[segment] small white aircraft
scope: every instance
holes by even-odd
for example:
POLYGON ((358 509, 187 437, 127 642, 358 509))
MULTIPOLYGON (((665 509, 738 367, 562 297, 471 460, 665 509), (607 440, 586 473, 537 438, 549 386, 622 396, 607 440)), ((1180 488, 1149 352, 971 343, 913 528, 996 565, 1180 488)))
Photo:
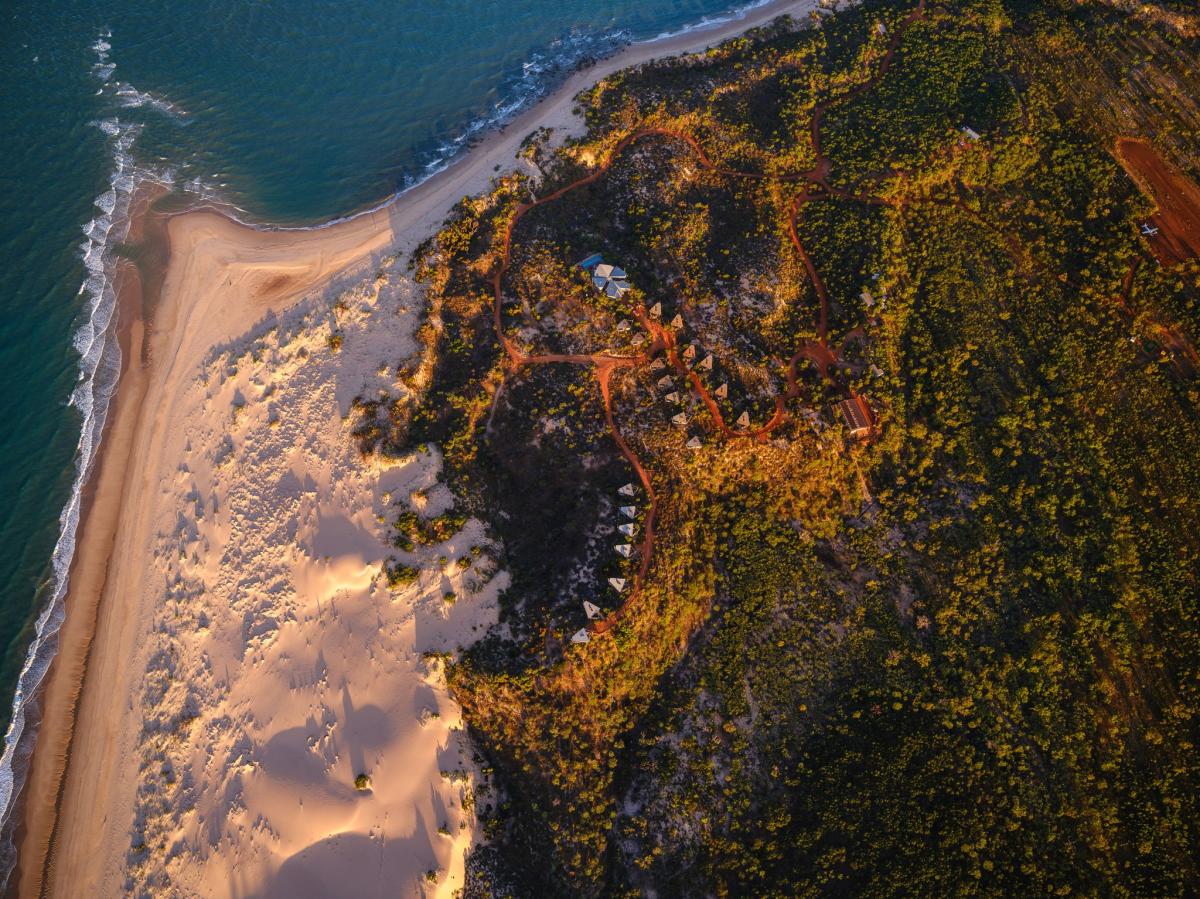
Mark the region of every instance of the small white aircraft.
POLYGON ((1151 237, 1156 236, 1159 232, 1159 228, 1148 223, 1143 223, 1141 226, 1141 232, 1144 236, 1151 237))

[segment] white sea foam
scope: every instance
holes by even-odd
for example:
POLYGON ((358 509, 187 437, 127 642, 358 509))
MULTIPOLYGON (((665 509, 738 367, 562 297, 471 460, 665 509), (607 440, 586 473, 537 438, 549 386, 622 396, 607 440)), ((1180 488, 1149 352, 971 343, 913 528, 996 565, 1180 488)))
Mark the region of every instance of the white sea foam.
POLYGON ((451 166, 480 135, 503 126, 554 89, 585 61, 603 59, 631 42, 631 34, 624 29, 602 34, 575 32, 554 42, 543 51, 536 51, 522 65, 522 74, 513 80, 490 110, 468 124, 458 135, 439 144, 417 176, 408 176, 399 190, 380 202, 367 208, 313 225, 297 226, 263 225, 243 216, 247 213, 235 204, 223 201, 219 191, 198 186, 194 190, 191 182, 184 187, 206 199, 222 202, 229 217, 242 224, 260 230, 283 231, 304 231, 321 230, 384 209, 405 193, 419 186, 451 166))
MULTIPOLYGON (((110 138, 112 165, 109 187, 94 200, 99 213, 83 227, 82 259, 87 273, 78 293, 87 297, 85 318, 73 338, 79 357, 79 379, 69 401, 83 417, 76 457, 76 474, 71 495, 60 516, 60 533, 52 555, 51 596, 35 623, 35 635, 29 647, 14 698, 12 716, 0 760, 0 892, 4 891, 16 859, 12 835, 15 824, 12 814, 24 780, 40 713, 36 700, 39 687, 56 652, 80 512, 82 490, 90 474, 120 370, 121 357, 116 335, 113 245, 128 235, 129 207, 135 190, 146 181, 173 184, 176 175, 172 169, 152 170, 137 166, 130 152, 143 126, 114 116, 93 123, 110 138)), ((503 125, 555 88, 585 60, 607 57, 631 41, 628 31, 601 34, 573 33, 532 55, 492 109, 468 125, 457 137, 440 145, 419 177, 409 179, 395 195, 369 209, 317 225, 277 230, 315 230, 382 209, 397 197, 451 166, 478 135, 503 125)), ((106 29, 93 44, 92 76, 100 86, 97 95, 127 109, 150 108, 180 122, 187 112, 166 99, 112 79, 117 66, 110 59, 112 34, 106 29)), ((708 18, 682 29, 657 35, 649 43, 739 20, 772 0, 757 0, 724 16, 708 18)), ((181 186, 207 200, 220 200, 219 190, 198 177, 181 186)))
POLYGON ((601 34, 573 32, 557 40, 544 50, 535 52, 522 65, 521 75, 508 85, 501 99, 486 113, 473 121, 456 137, 441 144, 431 160, 425 165, 422 179, 411 179, 405 186, 406 190, 448 167, 478 135, 507 124, 520 112, 532 105, 554 89, 586 60, 596 60, 609 56, 631 42, 632 36, 626 29, 601 34))
POLYGON ((128 83, 117 81, 110 84, 116 101, 123 107, 132 108, 148 107, 165 115, 182 120, 186 118, 187 112, 176 104, 169 100, 153 93, 141 91, 128 83))
MULTIPOLYGON (((68 402, 78 410, 82 419, 75 460, 75 476, 70 497, 61 513, 59 535, 52 554, 48 601, 37 619, 13 701, 12 715, 0 760, 0 893, 4 890, 16 859, 13 840, 14 810, 24 781, 40 715, 37 692, 57 649, 71 562, 74 554, 83 489, 90 475, 120 371, 121 355, 116 332, 116 259, 111 249, 128 235, 130 207, 135 193, 144 182, 170 182, 171 173, 138 166, 131 151, 144 126, 112 116, 92 123, 108 137, 111 165, 108 187, 93 200, 97 214, 81 228, 85 239, 79 247, 85 273, 79 292, 84 298, 81 323, 73 336, 73 345, 79 356, 79 377, 68 402)), ((109 59, 111 33, 103 32, 92 48, 98 60, 92 71, 94 79, 107 84, 114 68, 109 59)))
POLYGON ((663 32, 648 40, 644 43, 653 43, 682 36, 688 34, 711 29, 730 22, 742 20, 755 10, 768 5, 776 0, 756 0, 719 16, 705 17, 698 21, 676 30, 663 32))
MULTIPOLYGON (((575 32, 556 41, 543 51, 536 51, 522 65, 522 73, 489 111, 471 122, 455 137, 441 143, 424 165, 419 175, 407 177, 401 188, 383 201, 367 208, 313 225, 301 226, 267 226, 242 217, 246 211, 231 203, 226 204, 230 217, 243 224, 260 230, 299 231, 319 230, 382 210, 404 194, 449 168, 480 135, 503 126, 554 89, 586 60, 599 60, 607 57, 633 42, 629 31, 623 29, 601 34, 575 32)), ((776 0, 754 0, 719 16, 707 17, 677 30, 664 32, 636 43, 651 44, 746 18, 750 13, 776 0)), ((221 200, 219 193, 202 194, 206 199, 221 200)))

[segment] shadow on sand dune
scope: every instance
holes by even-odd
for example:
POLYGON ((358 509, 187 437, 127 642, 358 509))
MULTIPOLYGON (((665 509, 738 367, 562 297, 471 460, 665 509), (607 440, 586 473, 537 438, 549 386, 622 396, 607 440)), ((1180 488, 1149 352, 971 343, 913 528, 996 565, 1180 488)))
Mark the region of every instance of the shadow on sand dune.
POLYGON ((389 897, 415 894, 425 872, 438 866, 427 823, 418 811, 414 831, 403 839, 372 838, 363 834, 349 833, 335 835, 313 844, 286 860, 276 875, 266 886, 261 895, 267 899, 325 899, 329 897, 389 897))

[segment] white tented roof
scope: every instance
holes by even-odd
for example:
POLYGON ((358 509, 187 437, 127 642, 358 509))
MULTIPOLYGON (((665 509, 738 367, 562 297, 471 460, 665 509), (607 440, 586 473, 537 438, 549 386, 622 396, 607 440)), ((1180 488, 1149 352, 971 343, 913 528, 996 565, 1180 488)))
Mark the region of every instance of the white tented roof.
POLYGON ((630 558, 632 551, 632 546, 629 544, 621 544, 615 545, 614 549, 621 555, 626 558, 630 558))
POLYGON ((664 360, 660 357, 659 358, 655 358, 653 362, 649 365, 649 369, 652 371, 662 370, 665 366, 664 360))
POLYGON ((622 578, 613 577, 608 579, 608 583, 616 590, 619 592, 623 592, 626 585, 626 580, 622 578))
POLYGON ((726 398, 728 394, 728 387, 727 383, 722 383, 714 392, 717 397, 722 398, 726 398))
POLYGON ((660 388, 664 388, 673 386, 673 382, 670 376, 664 376, 658 380, 657 385, 660 388))
POLYGON ((590 638, 589 634, 586 628, 582 628, 573 635, 570 641, 575 644, 586 644, 589 642, 590 638))
POLYGON ((598 619, 601 615, 601 611, 599 607, 589 601, 583 600, 583 606, 587 617, 592 620, 598 619))
POLYGON ((682 317, 677 313, 670 323, 671 327, 678 329, 682 328, 684 324, 682 317))
POLYGON ((616 266, 605 263, 601 263, 594 268, 595 275, 600 278, 606 279, 624 279, 628 276, 624 270, 616 266))
POLYGON ((636 518, 637 510, 636 506, 621 506, 620 511, 622 514, 631 519, 636 518))
POLYGON ((661 317, 662 311, 661 302, 657 302, 649 309, 649 314, 657 318, 661 317))
POLYGON ((702 447, 702 443, 699 437, 692 437, 686 444, 687 448, 692 449, 698 449, 702 447))
POLYGON ((631 523, 623 524, 618 527, 618 531, 627 536, 632 537, 636 534, 636 525, 631 523))
POLYGON ((713 370, 713 358, 711 354, 702 359, 698 366, 709 371, 713 370))
POLYGON ((680 399, 677 392, 672 391, 664 396, 665 401, 674 403, 678 403, 680 399))
POLYGON ((749 416, 747 412, 743 411, 738 418, 736 423, 741 427, 745 428, 749 426, 750 422, 749 416))
POLYGON ((624 270, 610 264, 602 263, 595 267, 592 279, 594 286, 600 291, 612 298, 616 298, 622 295, 630 289, 630 285, 625 280, 627 276, 624 270))
POLYGON ((687 424, 688 419, 686 413, 678 413, 672 417, 672 422, 679 426, 683 426, 687 424))
POLYGON ((635 496, 636 486, 632 483, 627 483, 617 490, 621 495, 630 496, 635 496))

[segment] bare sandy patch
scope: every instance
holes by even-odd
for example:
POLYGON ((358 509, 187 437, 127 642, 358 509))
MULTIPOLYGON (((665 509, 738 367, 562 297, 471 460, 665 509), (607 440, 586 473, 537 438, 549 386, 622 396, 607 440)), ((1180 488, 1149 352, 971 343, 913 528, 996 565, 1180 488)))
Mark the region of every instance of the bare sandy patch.
POLYGON ((146 582, 154 621, 143 651, 144 671, 132 700, 142 727, 128 745, 137 769, 137 790, 115 804, 127 807, 133 830, 113 829, 98 894, 319 896, 416 894, 445 895, 462 884, 464 853, 474 838, 473 770, 457 707, 446 693, 439 654, 470 644, 494 620, 497 596, 507 577, 496 574, 481 527, 473 522, 445 543, 402 554, 389 544, 391 522, 415 491, 436 493, 439 457, 433 447, 404 458, 363 462, 353 447, 348 416, 353 397, 400 389, 387 373, 417 349, 412 336, 420 307, 412 285, 391 270, 338 298, 337 329, 344 341, 336 353, 327 343, 332 326, 329 296, 306 302, 206 359, 194 382, 175 399, 172 459, 183 459, 161 486, 146 582), (393 556, 422 570, 417 584, 398 594, 388 589, 382 566, 393 556))

